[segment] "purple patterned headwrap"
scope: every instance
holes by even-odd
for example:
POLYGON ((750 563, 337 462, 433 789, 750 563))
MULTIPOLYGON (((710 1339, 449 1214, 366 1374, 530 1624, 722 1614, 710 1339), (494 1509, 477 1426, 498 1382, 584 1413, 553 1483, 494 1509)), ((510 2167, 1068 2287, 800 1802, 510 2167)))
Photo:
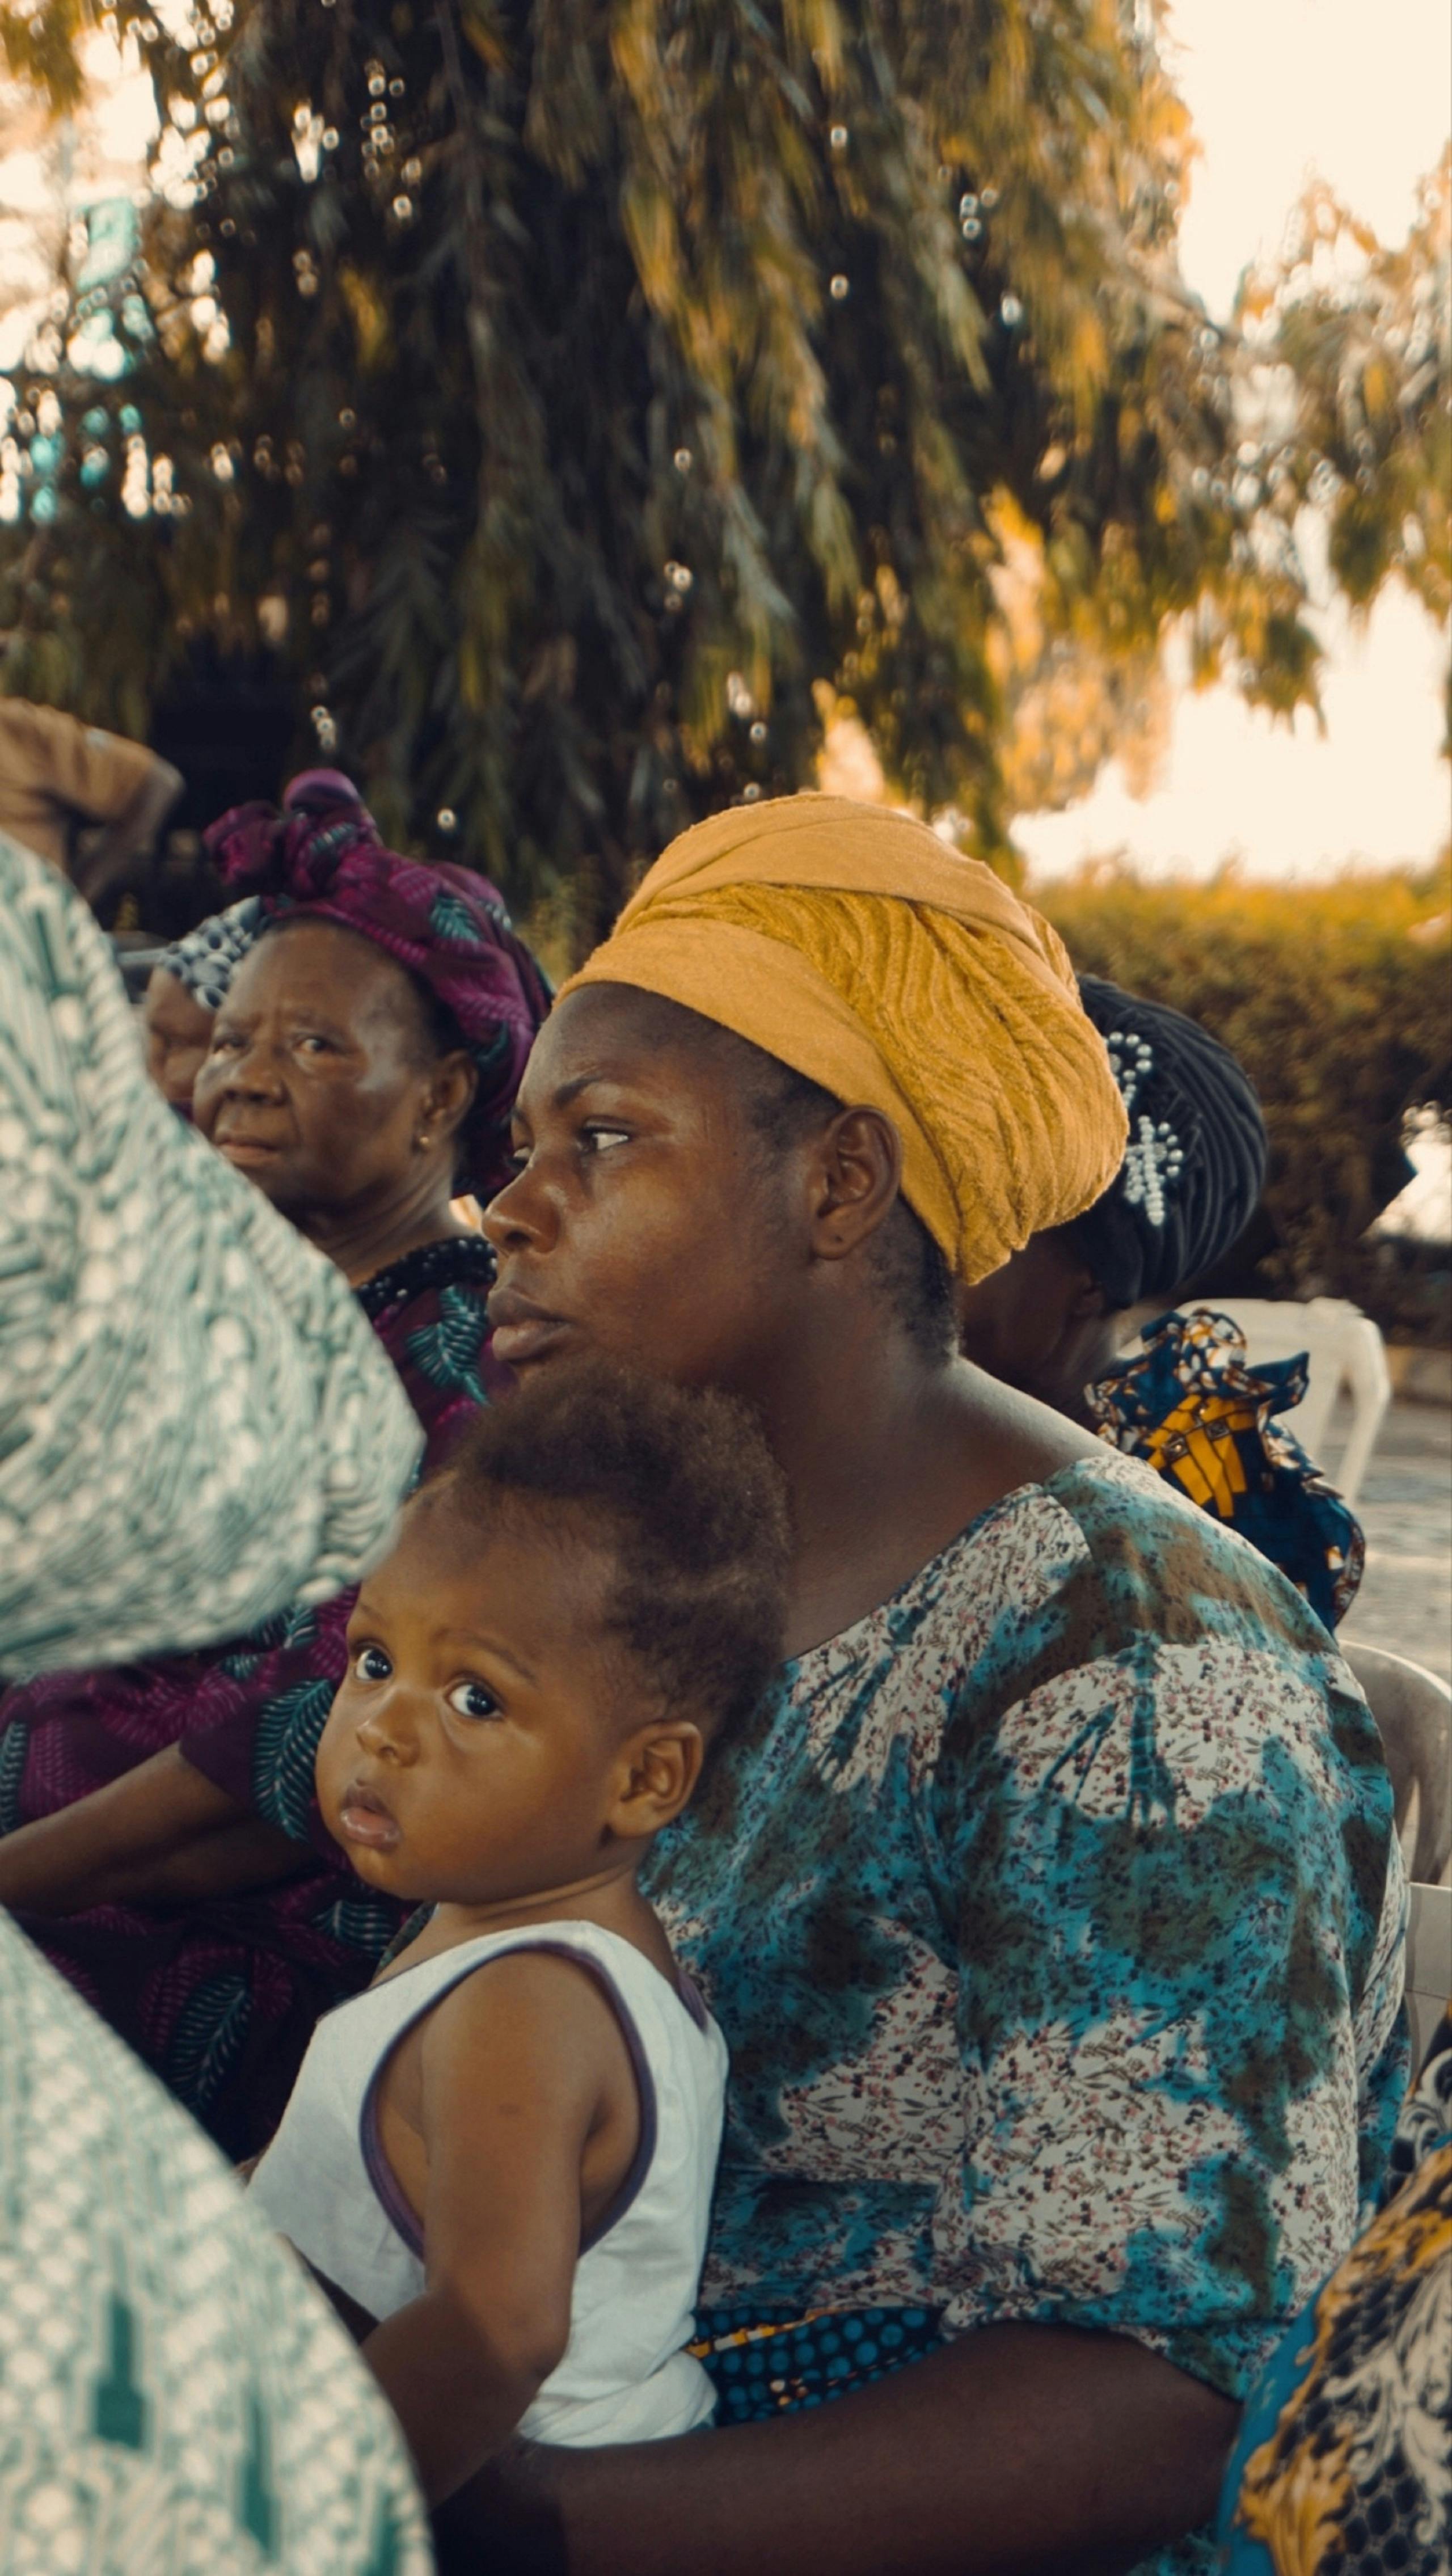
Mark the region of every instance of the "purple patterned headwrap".
POLYGON ((234 894, 259 896, 264 916, 275 921, 300 915, 334 922, 361 934, 411 971, 449 1020, 478 1070, 478 1088, 463 1131, 461 1186, 487 1201, 507 1180, 511 1111, 533 1040, 550 1007, 551 991, 537 962, 512 930, 501 896, 486 879, 461 867, 418 862, 388 850, 355 787, 340 772, 319 770, 297 776, 284 792, 282 813, 262 801, 235 807, 205 832, 207 852, 234 894))

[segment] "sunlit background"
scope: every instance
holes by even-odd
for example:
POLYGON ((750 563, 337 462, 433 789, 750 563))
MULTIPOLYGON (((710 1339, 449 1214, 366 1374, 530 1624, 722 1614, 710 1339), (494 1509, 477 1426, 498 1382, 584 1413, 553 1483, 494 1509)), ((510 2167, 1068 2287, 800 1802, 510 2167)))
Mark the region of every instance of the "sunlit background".
MULTIPOLYGON (((1316 877, 1349 861, 1390 863, 1433 856, 1449 835, 1449 770, 1440 755, 1445 644, 1417 602, 1388 589, 1360 632, 1339 607, 1318 615, 1328 655, 1323 685, 1325 733, 1308 713, 1276 726, 1226 688, 1176 694, 1169 748, 1154 792, 1136 801, 1112 762, 1091 795, 1062 815, 1019 818, 1015 834, 1041 871, 1123 847, 1142 870, 1207 873, 1233 853, 1256 875, 1316 877)), ((1180 238, 1183 273, 1217 319, 1228 316, 1242 267, 1278 249, 1287 217, 1311 175, 1321 177, 1391 245, 1406 237, 1417 180, 1434 165, 1447 137, 1452 86, 1452 13, 1442 0, 1397 0, 1373 12, 1353 0, 1177 0, 1178 76, 1202 149, 1180 238)), ((1303 550, 1314 565, 1314 534, 1302 530, 1303 550)))
MULTIPOLYGON (((1277 723, 1227 683, 1192 689, 1185 636, 1172 632, 1159 676, 1146 656, 1117 693, 1091 652, 1061 687, 1034 688, 1053 658, 1034 622, 1036 536, 1000 512, 1002 641, 1030 682, 1004 729, 1006 808, 1032 891, 1062 927, 1079 962, 1203 1016, 1252 1061, 1286 1171, 1273 1293, 1353 1295, 1375 1312, 1394 1347, 1399 1387, 1431 1386, 1434 1407, 1399 1406, 1362 1506, 1373 1548, 1357 1633, 1449 1671, 1448 1376, 1452 1153, 1445 1116, 1440 952, 1449 917, 1427 869, 1449 842, 1449 768, 1442 753, 1448 641, 1410 592, 1388 579, 1359 624, 1326 574, 1326 522, 1308 505, 1294 525, 1321 642, 1320 708, 1277 723)), ((1199 145, 1179 237, 1180 272, 1216 326, 1230 323, 1244 273, 1277 263, 1309 186, 1323 184, 1389 253, 1406 243, 1422 183, 1443 158, 1452 98, 1452 12, 1439 0, 1171 0, 1171 63, 1199 145)), ((188 204, 191 164, 228 113, 216 59, 172 105, 159 153, 150 80, 99 32, 87 41, 85 106, 58 127, 17 91, 0 86, 0 380, 49 337, 48 377, 69 333, 76 374, 104 391, 127 363, 106 311, 106 281, 126 275, 149 188, 188 204)), ((194 506, 116 387, 111 406, 81 416, 80 484, 111 471, 103 443, 119 428, 126 461, 118 502, 136 521, 194 506)), ((835 701, 821 783, 855 793, 892 794, 850 700, 835 701)), ((208 252, 183 274, 185 326, 207 357, 229 345, 208 252)), ((54 483, 25 496, 0 440, 0 523, 57 513, 54 483)), ((328 132, 308 100, 292 115, 292 147, 309 186, 328 132)), ((1329 259, 1353 306, 1361 253, 1341 231, 1294 256, 1329 259)), ((556 967, 573 962, 574 913, 526 925, 556 967)), ((49 384, 35 399, 31 431, 58 455, 61 406, 49 384)), ((286 599, 259 597, 256 626, 270 647, 286 633, 286 599)), ((323 680, 309 710, 322 754, 335 746, 323 680)), ((153 0, 154 14, 185 39, 188 0, 153 0)), ((1413 332, 1399 319, 1384 345, 1404 351, 1427 335, 1425 306, 1413 332)), ((733 719, 756 713, 740 672, 725 683, 733 719)), ((209 458, 218 482, 233 481, 232 451, 220 441, 209 458)), ((232 25, 232 0, 208 0, 212 26, 232 25)), ((316 293, 317 278, 300 252, 298 294, 316 293)), ((455 829, 452 796, 436 823, 455 829)))
MULTIPOLYGON (((1041 880, 1093 856, 1123 851, 1143 874, 1207 875, 1232 856, 1253 876, 1311 879, 1351 863, 1386 865, 1432 857, 1449 836, 1449 771, 1441 752, 1446 644, 1417 602, 1389 586, 1360 627, 1322 591, 1317 620, 1326 646, 1322 725, 1304 709, 1290 726, 1251 709, 1227 686, 1190 690, 1183 650, 1170 643, 1170 719, 1157 757, 1136 763, 1133 780, 1111 759, 1090 792, 1061 812, 1019 815, 1014 834, 1041 880)), ((1432 168, 1446 142, 1452 93, 1452 16, 1443 0, 1402 0, 1371 14, 1360 0, 1176 0, 1172 18, 1177 74, 1201 147, 1181 240, 1183 272, 1216 320, 1228 316, 1243 267, 1278 250, 1288 217, 1310 177, 1320 176, 1390 245, 1406 237, 1418 178, 1432 168)), ((55 132, 36 109, 0 89, 0 374, 15 364, 48 308, 63 231, 85 206, 145 192, 145 154, 155 129, 150 82, 99 34, 90 41, 91 98, 84 113, 55 132)), ((1297 534, 1314 577, 1318 531, 1308 511, 1297 534)))

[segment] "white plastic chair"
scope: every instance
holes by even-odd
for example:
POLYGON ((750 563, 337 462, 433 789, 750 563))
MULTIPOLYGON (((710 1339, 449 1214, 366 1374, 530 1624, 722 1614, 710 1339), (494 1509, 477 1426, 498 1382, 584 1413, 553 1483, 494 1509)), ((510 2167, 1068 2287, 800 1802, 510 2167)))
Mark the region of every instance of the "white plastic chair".
POLYGON ((1341 1651, 1366 1696, 1382 1740, 1394 1793, 1397 1828, 1409 1880, 1452 1888, 1452 1689, 1436 1674, 1396 1653, 1343 1636, 1339 1640, 1341 1651))
POLYGON ((1250 1363, 1287 1359, 1303 1351, 1309 1355, 1308 1393, 1302 1403, 1276 1418, 1320 1464, 1333 1411, 1343 1385, 1352 1397, 1354 1419, 1346 1448, 1333 1479, 1348 1503, 1355 1503, 1392 1396, 1383 1337, 1377 1325, 1350 1302, 1323 1298, 1307 1301, 1227 1300, 1216 1297, 1204 1302, 1232 1317, 1243 1333, 1250 1363))
POLYGON ((1452 1995, 1452 1887, 1414 1884, 1410 1887, 1405 1992, 1412 2037, 1414 2065, 1420 2063, 1452 1995))

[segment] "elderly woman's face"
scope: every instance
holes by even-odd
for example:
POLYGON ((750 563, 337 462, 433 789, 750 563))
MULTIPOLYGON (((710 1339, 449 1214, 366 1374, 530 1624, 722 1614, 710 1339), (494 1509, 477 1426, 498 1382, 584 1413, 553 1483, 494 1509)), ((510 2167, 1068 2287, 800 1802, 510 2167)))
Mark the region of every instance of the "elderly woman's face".
POLYGON ((678 1381, 754 1391, 777 1343, 780 1316, 796 1285, 792 1256, 775 1229, 770 1174, 730 1078, 729 1066, 711 1054, 671 1042, 668 1008, 623 986, 595 985, 569 996, 553 1013, 535 1044, 517 1102, 515 1125, 520 1170, 485 1212, 484 1227, 499 1256, 499 1278, 490 1306, 496 1355, 520 1373, 572 1356, 603 1352, 678 1381))
POLYGON ((195 1079, 209 1049, 214 1017, 176 977, 158 967, 149 978, 143 1012, 148 1072, 171 1106, 190 1116, 195 1079))
POLYGON ((404 970, 361 937, 328 922, 304 922, 264 937, 240 966, 213 1027, 210 1051, 195 1082, 195 1122, 218 1150, 306 1232, 309 1210, 340 1211, 396 1189, 413 1158, 430 1085, 404 970))

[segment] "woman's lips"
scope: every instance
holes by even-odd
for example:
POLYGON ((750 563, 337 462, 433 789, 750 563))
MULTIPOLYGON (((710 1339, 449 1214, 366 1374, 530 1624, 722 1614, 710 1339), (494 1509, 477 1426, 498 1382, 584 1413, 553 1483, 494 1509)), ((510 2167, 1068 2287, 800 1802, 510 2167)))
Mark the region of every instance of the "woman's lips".
POLYGON ((401 1838, 399 1825, 376 1793, 360 1784, 352 1783, 345 1791, 340 1805, 339 1824, 341 1835, 348 1841, 366 1848, 383 1851, 395 1848, 401 1838))
POLYGON ((541 1357, 556 1346, 570 1328, 558 1319, 539 1318, 493 1328, 492 1353, 503 1364, 515 1367, 541 1357))
POLYGON ((257 1139, 219 1134, 215 1139, 217 1149, 226 1159, 243 1168, 259 1165, 275 1158, 281 1149, 278 1145, 257 1139))
POLYGON ((488 1302, 494 1356, 507 1365, 516 1366, 540 1357, 555 1346, 571 1330, 566 1320, 537 1308, 511 1290, 496 1290, 488 1302))

